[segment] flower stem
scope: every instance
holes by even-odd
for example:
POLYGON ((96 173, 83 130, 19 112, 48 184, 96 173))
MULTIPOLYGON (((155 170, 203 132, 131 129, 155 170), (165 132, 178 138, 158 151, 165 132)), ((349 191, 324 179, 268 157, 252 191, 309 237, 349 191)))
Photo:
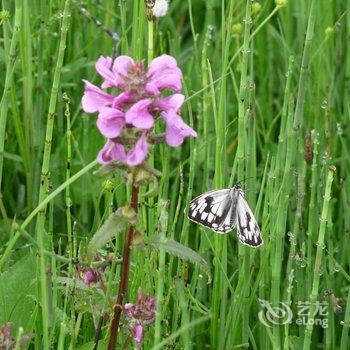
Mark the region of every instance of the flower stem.
POLYGON ((148 52, 147 50, 148 56, 148 65, 149 65, 153 58, 154 54, 154 24, 153 20, 148 20, 148 52))
MULTIPOLYGON (((112 322, 110 333, 110 337, 108 346, 108 350, 115 350, 116 346, 118 333, 119 325, 122 309, 122 305, 123 301, 126 291, 129 271, 130 251, 132 241, 134 233, 135 228, 134 226, 130 226, 127 233, 126 240, 124 244, 122 265, 121 266, 121 278, 119 290, 116 303, 114 307, 114 316, 112 322)), ((132 186, 132 190, 131 207, 137 213, 138 201, 138 186, 133 182, 132 186)))

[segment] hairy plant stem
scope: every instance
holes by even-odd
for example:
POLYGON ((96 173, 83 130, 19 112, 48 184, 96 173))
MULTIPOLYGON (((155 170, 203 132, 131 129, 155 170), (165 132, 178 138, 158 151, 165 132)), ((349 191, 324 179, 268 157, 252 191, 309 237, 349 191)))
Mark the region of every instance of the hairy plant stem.
MULTIPOLYGON (((135 228, 134 226, 130 226, 127 232, 126 239, 124 244, 122 265, 121 266, 121 278, 120 283, 119 290, 116 303, 114 307, 114 315, 111 326, 109 342, 108 346, 108 350, 115 350, 116 346, 120 320, 121 315, 122 311, 122 305, 124 297, 126 292, 129 272, 130 252, 135 228)), ((138 195, 139 189, 133 180, 132 186, 132 190, 131 207, 137 213, 138 201, 138 195)))

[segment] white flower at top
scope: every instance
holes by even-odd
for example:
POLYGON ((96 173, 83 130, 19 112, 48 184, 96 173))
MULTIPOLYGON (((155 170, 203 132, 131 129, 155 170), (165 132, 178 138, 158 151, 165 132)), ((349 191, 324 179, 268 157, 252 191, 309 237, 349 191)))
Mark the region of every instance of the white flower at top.
POLYGON ((165 16, 168 10, 169 5, 169 1, 167 0, 156 0, 154 6, 152 10, 153 16, 157 18, 165 16))

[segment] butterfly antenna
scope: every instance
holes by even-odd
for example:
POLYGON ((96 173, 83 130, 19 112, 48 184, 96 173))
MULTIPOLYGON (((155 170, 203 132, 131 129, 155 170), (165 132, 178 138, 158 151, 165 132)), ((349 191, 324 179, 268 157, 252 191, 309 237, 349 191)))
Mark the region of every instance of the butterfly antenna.
MULTIPOLYGON (((252 177, 247 177, 242 180, 238 181, 237 184, 242 187, 244 186, 241 186, 242 183, 249 179, 253 179, 255 177, 250 176, 252 177)), ((243 187, 244 191, 245 193, 246 191, 245 187, 244 189, 243 187)))

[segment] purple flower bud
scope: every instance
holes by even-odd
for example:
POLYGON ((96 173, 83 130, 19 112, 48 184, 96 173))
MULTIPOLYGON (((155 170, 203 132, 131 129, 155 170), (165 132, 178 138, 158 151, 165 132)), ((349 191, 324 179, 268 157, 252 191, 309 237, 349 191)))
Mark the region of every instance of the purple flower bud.
POLYGON ((144 329, 142 325, 140 324, 136 324, 134 330, 135 333, 134 338, 136 342, 140 344, 142 342, 143 338, 143 333, 144 329))
POLYGON ((87 268, 83 268, 79 267, 78 270, 78 274, 81 279, 82 279, 84 284, 88 286, 89 286, 93 283, 96 283, 101 280, 102 274, 101 275, 102 272, 98 270, 100 269, 87 268))
POLYGON ((136 342, 141 343, 142 342, 145 326, 153 323, 155 318, 157 305, 156 298, 151 297, 142 293, 141 289, 139 287, 137 300, 135 304, 129 303, 125 304, 123 309, 126 316, 129 321, 129 328, 133 335, 136 342))
POLYGON ((89 268, 85 274, 84 281, 85 284, 88 285, 89 285, 98 281, 99 280, 99 276, 98 275, 93 269, 89 268))

